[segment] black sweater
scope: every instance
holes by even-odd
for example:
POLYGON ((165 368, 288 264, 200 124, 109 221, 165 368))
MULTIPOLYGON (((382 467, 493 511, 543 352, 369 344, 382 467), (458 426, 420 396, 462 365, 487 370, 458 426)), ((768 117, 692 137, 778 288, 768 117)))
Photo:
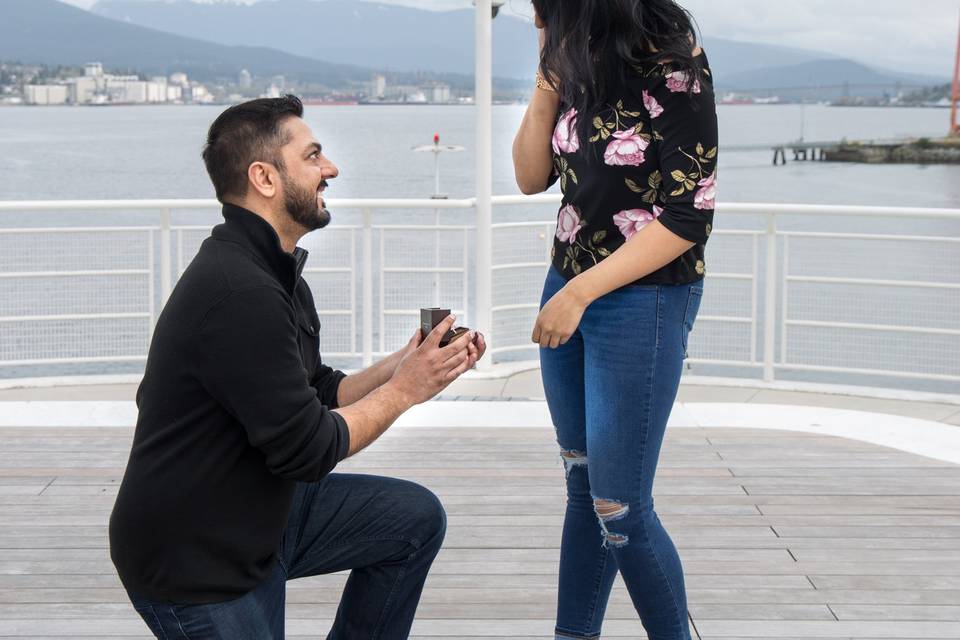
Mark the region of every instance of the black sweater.
POLYGON ((283 251, 276 233, 264 219, 240 207, 224 206, 225 223, 216 227, 176 286, 159 319, 150 349, 144 378, 136 395, 139 414, 131 454, 110 521, 111 556, 125 588, 153 600, 182 604, 212 603, 238 598, 254 588, 273 570, 296 482, 318 481, 348 454, 349 436, 345 421, 333 411, 343 374, 322 364, 319 356, 318 319, 311 291, 301 274, 308 253, 298 247, 292 255, 283 251))

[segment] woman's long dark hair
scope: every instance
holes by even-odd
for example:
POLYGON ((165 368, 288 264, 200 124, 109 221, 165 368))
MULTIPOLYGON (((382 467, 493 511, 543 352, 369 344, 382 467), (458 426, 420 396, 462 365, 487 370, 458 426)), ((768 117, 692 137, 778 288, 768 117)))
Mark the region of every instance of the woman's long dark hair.
MULTIPOLYGON (((576 108, 579 114, 596 115, 626 82, 634 68, 668 62, 673 70, 690 73, 690 85, 702 76, 702 67, 692 53, 696 46, 696 36, 692 16, 673 0, 532 0, 538 16, 545 26, 546 38, 540 62, 540 72, 544 78, 557 80, 564 106, 576 108)), ((589 136, 592 117, 578 117, 578 129, 582 139, 589 136)))

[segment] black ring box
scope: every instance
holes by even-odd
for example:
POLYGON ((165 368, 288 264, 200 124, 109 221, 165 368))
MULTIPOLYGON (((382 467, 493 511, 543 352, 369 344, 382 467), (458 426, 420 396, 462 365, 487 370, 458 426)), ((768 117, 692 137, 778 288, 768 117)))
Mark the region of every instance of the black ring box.
MULTIPOLYGON (((446 318, 451 314, 451 310, 439 308, 421 308, 421 326, 423 340, 446 318)), ((445 347, 470 330, 465 327, 455 327, 446 333, 440 342, 440 347, 445 347)))

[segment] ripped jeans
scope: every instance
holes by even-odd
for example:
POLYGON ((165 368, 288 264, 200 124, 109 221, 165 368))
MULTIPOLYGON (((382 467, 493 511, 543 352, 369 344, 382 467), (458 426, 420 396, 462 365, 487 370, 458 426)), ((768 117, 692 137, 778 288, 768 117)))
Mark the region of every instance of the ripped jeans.
MULTIPOLYGON (((611 586, 619 569, 649 640, 690 640, 683 572, 678 552, 654 510, 653 483, 666 425, 677 393, 689 335, 698 312, 703 290, 703 281, 685 285, 633 285, 614 291, 590 305, 571 340, 557 349, 541 349, 542 377, 567 476, 567 503, 561 548, 556 639, 599 638, 611 586)), ((567 283, 552 267, 545 284, 541 307, 567 283)))

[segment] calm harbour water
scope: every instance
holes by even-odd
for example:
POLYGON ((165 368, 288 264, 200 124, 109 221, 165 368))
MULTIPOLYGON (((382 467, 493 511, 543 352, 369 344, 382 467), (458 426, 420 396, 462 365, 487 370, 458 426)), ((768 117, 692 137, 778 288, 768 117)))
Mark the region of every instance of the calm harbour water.
MULTIPOLYGON (((207 127, 223 107, 184 107, 38 108, 0 108, 0 171, 7 179, 0 183, 0 200, 37 199, 192 198, 213 196, 199 156, 207 127)), ((719 111, 721 130, 720 198, 727 201, 960 207, 960 166, 864 165, 790 162, 786 167, 772 167, 770 152, 723 153, 723 146, 785 142, 799 137, 802 125, 807 140, 876 139, 903 136, 939 136, 947 129, 948 111, 936 109, 890 109, 771 106, 720 106, 719 111)), ((444 155, 442 167, 442 189, 455 198, 473 195, 473 108, 449 106, 393 107, 345 107, 307 107, 306 118, 341 171, 330 192, 331 197, 424 197, 433 191, 432 154, 413 154, 412 146, 429 143, 434 133, 440 133, 444 142, 468 147, 465 153, 444 155)), ((494 111, 494 194, 516 193, 510 154, 511 141, 525 109, 521 106, 497 106, 494 111)))

